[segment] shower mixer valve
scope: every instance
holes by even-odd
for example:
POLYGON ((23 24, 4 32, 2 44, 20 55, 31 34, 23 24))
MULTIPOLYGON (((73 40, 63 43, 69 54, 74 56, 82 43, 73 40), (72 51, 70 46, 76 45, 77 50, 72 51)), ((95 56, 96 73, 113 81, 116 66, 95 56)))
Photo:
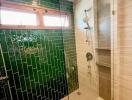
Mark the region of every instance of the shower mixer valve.
POLYGON ((91 67, 90 62, 93 58, 93 57, 92 53, 88 52, 87 54, 86 52, 86 56, 88 63, 89 61, 88 68, 88 74, 91 75, 91 67))
POLYGON ((93 57, 92 53, 89 52, 87 53, 86 54, 87 61, 91 61, 93 58, 93 57))

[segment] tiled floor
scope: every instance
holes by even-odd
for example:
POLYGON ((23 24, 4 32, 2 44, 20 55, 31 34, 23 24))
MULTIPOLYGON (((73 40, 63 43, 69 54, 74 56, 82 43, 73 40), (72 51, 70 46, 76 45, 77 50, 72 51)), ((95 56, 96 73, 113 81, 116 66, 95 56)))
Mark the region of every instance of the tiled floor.
POLYGON ((68 98, 68 97, 66 97, 63 99, 62 100, 93 100, 97 100, 98 97, 94 94, 96 93, 92 93, 94 92, 89 90, 83 89, 79 91, 81 92, 80 93, 82 94, 78 95, 78 91, 76 91, 69 95, 69 98, 69 99, 68 98))
POLYGON ((90 81, 87 76, 86 76, 83 74, 79 73, 79 86, 80 86, 79 90, 78 90, 74 92, 69 95, 69 99, 68 97, 66 97, 63 99, 61 100, 98 100, 98 88, 97 90, 93 89, 94 86, 92 85, 94 85, 91 80, 91 83, 90 81), (80 92, 80 94, 77 93, 80 92))

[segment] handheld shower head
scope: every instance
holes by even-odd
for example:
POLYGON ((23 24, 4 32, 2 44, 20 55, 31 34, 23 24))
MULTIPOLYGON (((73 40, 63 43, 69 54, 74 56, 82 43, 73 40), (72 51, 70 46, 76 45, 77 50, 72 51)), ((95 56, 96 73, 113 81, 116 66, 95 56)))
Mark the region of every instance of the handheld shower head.
POLYGON ((91 9, 90 7, 87 11, 85 8, 84 13, 85 11, 85 17, 83 18, 83 22, 87 24, 87 27, 83 28, 85 29, 89 29, 90 30, 91 29, 89 23, 88 24, 89 18, 87 14, 87 12, 91 11, 91 9))
POLYGON ((87 24, 88 20, 89 22, 89 17, 87 16, 86 15, 83 19, 83 22, 87 24))
POLYGON ((83 28, 85 29, 89 29, 90 30, 91 29, 88 21, 89 21, 89 17, 87 16, 86 16, 83 18, 83 22, 86 23, 87 27, 83 28))

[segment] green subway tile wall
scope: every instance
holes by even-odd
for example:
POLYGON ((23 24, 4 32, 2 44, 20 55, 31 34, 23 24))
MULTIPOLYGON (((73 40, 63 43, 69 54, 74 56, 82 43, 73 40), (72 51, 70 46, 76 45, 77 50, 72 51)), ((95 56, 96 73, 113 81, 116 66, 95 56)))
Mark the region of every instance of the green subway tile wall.
MULTIPOLYGON (((42 7, 46 7, 50 8, 55 9, 66 11, 73 13, 73 3, 66 0, 36 0, 38 5, 42 7), (60 5, 64 4, 63 5, 63 6, 60 5)), ((32 1, 34 0, 6 0, 8 1, 20 3, 28 4, 32 4, 32 1)))
POLYGON ((13 100, 18 100, 16 99, 20 98, 18 94, 23 94, 25 98, 26 93, 27 94, 29 99, 32 98, 37 98, 40 96, 44 98, 47 98, 51 100, 52 98, 57 100, 64 96, 67 95, 67 85, 65 65, 64 55, 64 51, 62 34, 60 30, 9 30, 1 30, 0 35, 1 40, 1 44, 6 66, 7 72, 12 93, 13 97, 13 100), (60 97, 58 97, 58 99, 53 95, 57 95, 55 92, 59 93, 60 97), (53 93, 48 93, 48 92, 52 92, 53 93), (44 92, 43 90, 45 90, 45 94, 44 92))
MULTIPOLYGON (((78 88, 78 79, 76 53, 75 40, 74 29, 68 30, 17 30, 13 30, 7 29, 9 30, 0 30, 0 41, 5 62, 6 71, 9 78, 9 85, 7 84, 7 80, 1 81, 0 82, 0 86, 2 83, 3 88, 0 88, 1 92, 0 94, 5 93, 2 95, 0 95, 0 100, 5 97, 8 97, 7 100, 11 100, 11 96, 12 96, 13 100, 58 100, 72 92, 78 88), (11 95, 10 94, 11 91, 11 95)), ((57 0, 38 0, 39 4, 42 6, 44 6, 56 9, 67 11, 72 14, 73 14, 73 6, 72 2, 65 2, 57 0)), ((0 56, 0 70, 1 76, 5 76, 4 64, 2 58, 2 53, 0 56)), ((7 0, 10 1, 22 3, 27 3, 29 4, 33 1, 29 0, 7 0)), ((73 22, 73 18, 72 16, 72 20, 73 22)))
POLYGON ((68 81, 68 92, 70 93, 77 89, 79 85, 78 82, 78 74, 77 63, 76 54, 75 39, 75 35, 73 30, 68 30, 70 31, 64 31, 62 32, 63 34, 64 47, 65 55, 66 69, 68 81))
MULTIPOLYGON (((10 100, 11 97, 9 89, 10 91, 9 87, 10 88, 8 85, 8 80, 1 80, 1 77, 0 80, 0 100, 6 100, 4 99, 10 100)), ((4 76, 2 77, 6 76, 5 63, 4 62, 2 50, 1 45, 0 46, 0 77, 4 76)))

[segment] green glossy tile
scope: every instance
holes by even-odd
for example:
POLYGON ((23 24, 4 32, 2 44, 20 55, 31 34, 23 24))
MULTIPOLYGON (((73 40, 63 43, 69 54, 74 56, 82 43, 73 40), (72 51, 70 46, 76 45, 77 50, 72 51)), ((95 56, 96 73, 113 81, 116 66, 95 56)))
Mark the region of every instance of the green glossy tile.
POLYGON ((34 79, 35 82, 38 82, 38 76, 37 69, 33 69, 34 79))
POLYGON ((38 71, 39 83, 43 84, 43 80, 42 73, 41 71, 38 71))
POLYGON ((4 58, 3 60, 2 58, 2 54, 1 57, 1 61, 2 63, 4 59, 5 63, 6 61, 5 65, 7 70, 11 70, 11 65, 9 55, 8 53, 3 53, 4 58))
POLYGON ((34 78, 33 71, 33 67, 32 66, 28 66, 29 77, 31 81, 32 80, 33 82, 34 78))
POLYGON ((20 89, 21 88, 20 85, 19 77, 18 73, 15 73, 14 76, 15 83, 16 89, 20 89))
POLYGON ((26 91, 26 82, 23 75, 22 77, 21 75, 20 79, 21 87, 22 91, 26 91))
MULTIPOLYGON (((6 65, 10 63, 11 65, 7 68, 12 70, 10 71, 12 72, 8 72, 9 78, 9 82, 13 87, 16 83, 20 83, 16 81, 14 81, 20 77, 20 82, 22 91, 26 91, 23 94, 25 99, 27 99, 27 92, 31 91, 32 90, 34 96, 39 95, 40 95, 41 91, 40 90, 40 84, 42 85, 43 84, 47 89, 45 89, 45 95, 50 94, 51 89, 48 89, 49 87, 52 88, 51 81, 53 81, 55 89, 58 90, 59 86, 61 87, 59 83, 63 82, 63 80, 66 80, 66 71, 67 71, 65 67, 68 66, 67 63, 70 67, 68 69, 70 71, 74 61, 75 61, 76 64, 76 51, 75 44, 74 30, 0 30, 0 39, 4 53, 5 53, 6 65), (67 54, 69 59, 73 59, 73 60, 65 62, 64 50, 67 54), (16 75, 14 80, 13 76, 13 73, 16 73, 17 71, 20 76, 16 75), (71 51, 71 47, 73 48, 71 51), (6 53, 8 52, 9 54, 6 53), (27 91, 26 89, 27 86, 27 91)), ((70 13, 74 12, 73 11, 72 6, 74 5, 70 2, 65 2, 62 0, 40 0, 41 6, 45 6, 51 8, 63 10, 67 11, 70 13), (59 4, 61 1, 61 5, 59 4)), ((77 71, 77 66, 75 66, 76 72, 77 73, 73 72, 69 73, 70 77, 68 85, 70 86, 69 89, 70 93, 71 92, 78 88, 77 71), (72 79, 75 77, 76 75, 76 79, 72 79), (73 80, 75 81, 70 81, 73 80), (73 84, 75 85, 70 85, 73 84)), ((31 4, 31 0, 11 0, 9 1, 25 3, 31 4)), ((21 91, 17 91, 17 92, 21 98, 21 91)), ((66 92, 66 90, 64 94, 68 94, 66 92)), ((63 83, 66 85, 66 82, 63 83)), ((19 85, 16 87, 19 88, 19 85)), ((66 87, 65 90, 67 89, 66 87)))
POLYGON ((27 79, 29 76, 29 72, 28 71, 27 64, 25 67, 25 64, 23 68, 24 72, 24 75, 27 79))
POLYGON ((0 38, 1 36, 0 41, 2 49, 2 51, 6 53, 8 51, 6 39, 3 33, 1 35, 0 33, 0 38))
POLYGON ((25 79, 26 85, 27 90, 31 90, 30 79, 28 78, 25 79))

